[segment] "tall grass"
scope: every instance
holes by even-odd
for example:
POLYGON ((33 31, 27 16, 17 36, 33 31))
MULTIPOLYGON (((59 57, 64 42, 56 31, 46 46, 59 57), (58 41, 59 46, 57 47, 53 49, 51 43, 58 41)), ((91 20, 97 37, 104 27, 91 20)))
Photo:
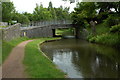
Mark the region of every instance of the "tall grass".
POLYGON ((92 37, 92 38, 88 40, 91 42, 93 42, 107 45, 114 46, 119 46, 120 44, 119 37, 118 39, 119 35, 117 33, 115 34, 111 34, 105 33, 107 34, 97 35, 96 37, 92 37))
POLYGON ((111 28, 107 27, 103 24, 100 24, 96 26, 96 30, 97 32, 96 36, 90 35, 88 36, 88 40, 91 42, 102 44, 113 46, 118 47, 120 44, 120 37, 119 30, 120 32, 119 28, 120 30, 119 25, 112 26, 111 28))

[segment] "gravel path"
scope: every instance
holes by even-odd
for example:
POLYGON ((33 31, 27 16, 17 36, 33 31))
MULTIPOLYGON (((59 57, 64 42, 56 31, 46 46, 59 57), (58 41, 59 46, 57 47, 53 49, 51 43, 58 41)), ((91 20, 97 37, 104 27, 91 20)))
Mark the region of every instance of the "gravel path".
POLYGON ((5 61, 2 66, 2 77, 5 78, 27 78, 25 73, 24 72, 24 66, 22 62, 23 62, 24 57, 25 45, 30 42, 34 40, 27 40, 29 41, 25 41, 16 46, 12 51, 9 56, 5 61))

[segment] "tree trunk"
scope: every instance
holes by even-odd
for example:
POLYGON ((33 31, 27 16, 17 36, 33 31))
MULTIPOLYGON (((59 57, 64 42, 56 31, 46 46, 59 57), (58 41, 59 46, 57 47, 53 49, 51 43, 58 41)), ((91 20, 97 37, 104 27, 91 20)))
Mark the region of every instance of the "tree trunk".
POLYGON ((78 27, 75 28, 75 32, 76 34, 75 35, 78 40, 80 37, 80 28, 78 27))

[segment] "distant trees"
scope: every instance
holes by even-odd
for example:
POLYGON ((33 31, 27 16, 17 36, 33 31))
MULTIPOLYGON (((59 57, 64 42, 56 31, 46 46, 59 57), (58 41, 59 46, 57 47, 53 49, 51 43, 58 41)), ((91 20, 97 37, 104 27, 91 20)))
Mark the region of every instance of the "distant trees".
POLYGON ((23 24, 29 24, 30 21, 29 20, 27 16, 23 14, 18 13, 15 9, 13 2, 2 2, 2 20, 3 22, 7 22, 13 24, 12 21, 16 21, 23 24))
POLYGON ((2 4, 2 21, 7 22, 12 20, 12 14, 14 13, 15 9, 14 4, 11 2, 4 2, 0 3, 2 4))
POLYGON ((3 2, 2 5, 2 19, 5 23, 6 22, 12 23, 12 21, 17 21, 19 23, 25 24, 29 24, 31 20, 32 21, 46 21, 55 20, 59 20, 70 19, 70 17, 69 8, 66 7, 64 8, 61 6, 58 8, 53 7, 53 6, 52 2, 49 2, 48 8, 43 7, 43 6, 41 3, 40 5, 36 4, 36 8, 35 6, 33 13, 24 12, 22 13, 18 13, 15 9, 13 2, 3 2))
POLYGON ((53 7, 52 2, 49 2, 49 4, 48 8, 44 8, 42 4, 40 6, 37 4, 36 3, 36 8, 34 10, 33 15, 33 19, 34 21, 38 21, 51 20, 61 20, 70 19, 69 7, 68 9, 67 7, 63 9, 63 7, 61 6, 58 8, 53 7))
POLYGON ((12 14, 12 20, 15 21, 16 21, 22 24, 29 24, 30 22, 30 21, 26 15, 18 13, 19 12, 16 12, 12 14))
POLYGON ((33 16, 33 21, 40 21, 51 20, 51 16, 53 16, 49 13, 51 12, 46 9, 48 8, 43 8, 43 5, 41 3, 40 7, 37 3, 36 5, 36 8, 34 9, 33 16))
POLYGON ((52 19, 56 20, 57 18, 55 10, 53 7, 52 2, 49 2, 48 11, 50 11, 51 17, 52 19))

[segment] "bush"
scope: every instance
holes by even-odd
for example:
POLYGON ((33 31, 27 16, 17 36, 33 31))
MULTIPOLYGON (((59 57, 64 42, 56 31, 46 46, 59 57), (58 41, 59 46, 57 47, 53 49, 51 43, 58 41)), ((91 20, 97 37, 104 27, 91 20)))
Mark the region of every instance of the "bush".
POLYGON ((93 37, 89 39, 90 42, 94 43, 96 39, 96 37, 93 37))
POLYGON ((118 25, 113 26, 110 28, 110 32, 115 33, 116 32, 120 32, 120 24, 118 25))
POLYGON ((120 23, 120 17, 119 17, 115 15, 109 15, 109 16, 105 21, 104 19, 104 24, 110 27, 116 25, 120 23))
POLYGON ((107 34, 98 35, 95 37, 90 38, 89 41, 92 42, 103 44, 114 46, 119 46, 120 44, 120 40, 119 42, 120 38, 119 40, 119 34, 118 33, 112 34, 111 34, 105 33, 107 34))

